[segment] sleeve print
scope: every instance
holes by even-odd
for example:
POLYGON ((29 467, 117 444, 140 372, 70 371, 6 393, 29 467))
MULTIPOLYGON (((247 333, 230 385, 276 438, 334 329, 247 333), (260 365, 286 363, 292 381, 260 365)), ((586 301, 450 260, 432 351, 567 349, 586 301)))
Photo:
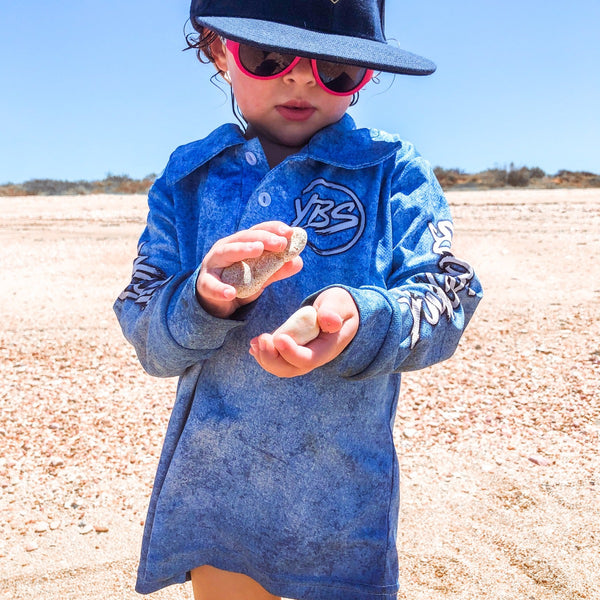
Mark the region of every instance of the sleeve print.
POLYGON ((471 266, 465 262, 455 257, 450 251, 453 233, 453 225, 451 221, 443 220, 436 225, 429 223, 428 227, 434 239, 432 249, 433 253, 440 256, 438 263, 439 273, 424 273, 416 275, 413 279, 414 283, 421 284, 425 289, 425 293, 402 292, 396 291, 398 303, 407 305, 410 310, 413 320, 410 336, 410 349, 414 349, 421 337, 421 329, 424 322, 432 326, 436 326, 445 315, 448 322, 453 319, 455 311, 461 304, 459 293, 465 289, 467 296, 477 296, 476 290, 471 289, 470 285, 475 275, 471 266))
POLYGON ((131 282, 119 296, 118 299, 122 301, 127 300, 132 300, 142 308, 145 308, 155 291, 171 279, 160 268, 155 267, 148 263, 149 256, 144 254, 144 250, 145 242, 138 247, 138 256, 133 263, 133 270, 131 282))

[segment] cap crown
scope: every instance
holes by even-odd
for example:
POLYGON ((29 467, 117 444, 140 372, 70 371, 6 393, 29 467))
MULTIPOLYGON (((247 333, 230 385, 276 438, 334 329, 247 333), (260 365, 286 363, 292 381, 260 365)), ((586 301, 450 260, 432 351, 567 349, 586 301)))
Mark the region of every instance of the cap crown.
POLYGON ((272 22, 329 34, 367 39, 385 43, 384 28, 384 0, 191 0, 191 17, 200 16, 246 18, 272 22))

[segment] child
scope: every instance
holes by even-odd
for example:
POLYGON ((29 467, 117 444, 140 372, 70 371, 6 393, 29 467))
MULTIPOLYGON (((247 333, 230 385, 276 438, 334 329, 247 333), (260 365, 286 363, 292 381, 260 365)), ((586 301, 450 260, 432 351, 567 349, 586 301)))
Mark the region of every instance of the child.
POLYGON ((177 149, 149 194, 149 212, 131 282, 114 305, 123 330, 149 374, 180 379, 149 508, 136 589, 143 594, 191 578, 196 599, 225 600, 289 598, 319 600, 393 600, 399 587, 396 542, 400 477, 392 435, 401 372, 423 368, 451 356, 482 294, 471 268, 451 255, 452 224, 446 201, 428 163, 407 143, 382 131, 357 129, 345 110, 375 71, 422 75, 434 72, 433 63, 387 44, 383 32, 384 0, 193 0, 190 19, 199 33, 197 49, 204 51, 231 88, 247 126, 223 125, 205 139, 177 149), (304 228, 309 238, 303 254, 282 266, 256 295, 242 299, 220 277, 223 269, 237 261, 284 250, 294 226, 304 228), (285 334, 270 334, 303 304, 316 307, 321 334, 303 347, 285 334))

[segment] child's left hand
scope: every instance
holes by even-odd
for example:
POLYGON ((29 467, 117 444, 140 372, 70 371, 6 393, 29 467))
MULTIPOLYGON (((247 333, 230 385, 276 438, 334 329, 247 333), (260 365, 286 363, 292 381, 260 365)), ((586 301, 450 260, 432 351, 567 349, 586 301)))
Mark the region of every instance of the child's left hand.
POLYGON ((351 294, 342 288, 333 287, 326 290, 317 297, 313 305, 318 315, 318 322, 321 332, 318 337, 305 346, 300 346, 288 335, 280 333, 275 335, 265 333, 251 340, 250 353, 265 370, 279 377, 293 377, 305 374, 329 362, 338 356, 355 337, 359 324, 359 313, 351 294))

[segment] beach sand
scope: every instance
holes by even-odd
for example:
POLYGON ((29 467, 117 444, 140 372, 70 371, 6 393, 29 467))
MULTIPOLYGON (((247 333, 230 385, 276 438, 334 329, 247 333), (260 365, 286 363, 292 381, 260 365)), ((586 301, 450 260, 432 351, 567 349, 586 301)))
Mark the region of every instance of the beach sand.
MULTIPOLYGON (((449 192, 455 223, 455 253, 476 267, 486 294, 453 359, 405 377, 394 431, 402 473, 399 541, 401 599, 592 600, 600 597, 600 190, 515 190, 449 192)), ((146 376, 122 336, 111 309, 114 299, 128 282, 146 212, 144 196, 0 197, 1 289, 0 367, 0 599, 114 600, 139 598, 133 589, 142 525, 176 383, 146 376)), ((190 584, 165 589, 151 598, 192 599, 190 584)))

